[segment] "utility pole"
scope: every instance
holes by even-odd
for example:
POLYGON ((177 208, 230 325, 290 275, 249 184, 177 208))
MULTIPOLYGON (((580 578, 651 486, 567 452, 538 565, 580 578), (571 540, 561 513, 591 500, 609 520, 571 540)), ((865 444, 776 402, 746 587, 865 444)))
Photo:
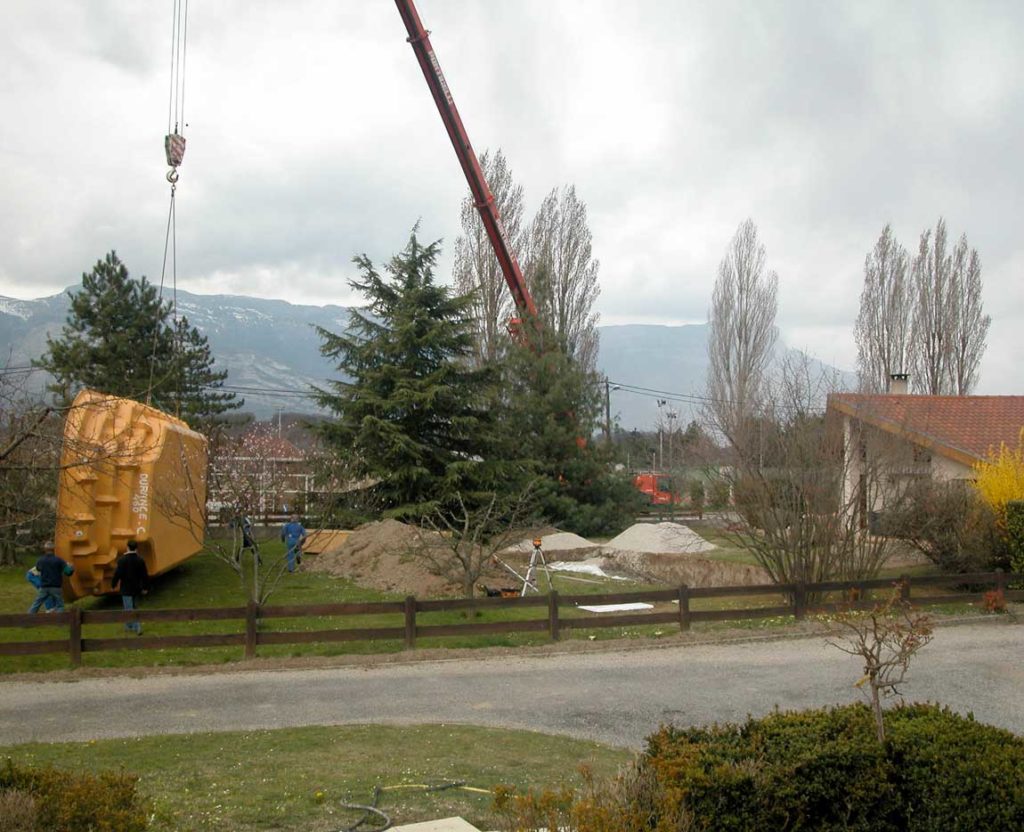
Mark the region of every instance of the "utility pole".
POLYGON ((662 412, 662 408, 667 404, 667 400, 657 399, 658 415, 659 452, 660 470, 664 470, 665 466, 664 443, 664 420, 662 412))
POLYGON ((606 445, 610 448, 612 444, 610 405, 610 380, 606 377, 604 381, 605 391, 605 433, 606 445))
POLYGON ((669 424, 669 454, 668 471, 671 472, 674 463, 673 454, 673 444, 674 422, 678 414, 676 410, 671 408, 667 410, 667 416, 669 424))

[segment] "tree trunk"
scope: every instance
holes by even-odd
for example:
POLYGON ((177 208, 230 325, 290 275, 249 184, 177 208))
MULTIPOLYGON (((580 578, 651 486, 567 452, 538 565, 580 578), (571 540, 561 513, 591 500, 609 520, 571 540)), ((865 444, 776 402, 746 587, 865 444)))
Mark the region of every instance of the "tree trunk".
POLYGON ((871 682, 872 702, 872 706, 874 713, 877 737, 880 743, 884 743, 885 737, 885 733, 883 717, 883 711, 879 689, 874 683, 873 678, 871 682))
POLYGON ((17 566, 16 527, 9 526, 4 529, 0 538, 0 566, 17 566))

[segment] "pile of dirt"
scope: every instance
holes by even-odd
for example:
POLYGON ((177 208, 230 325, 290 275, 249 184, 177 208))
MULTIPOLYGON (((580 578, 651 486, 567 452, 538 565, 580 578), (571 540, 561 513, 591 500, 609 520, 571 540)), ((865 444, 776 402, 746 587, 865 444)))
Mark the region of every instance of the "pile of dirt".
POLYGON ((599 550, 601 546, 576 534, 554 530, 550 532, 523 539, 518 543, 504 550, 501 554, 530 554, 534 548, 533 542, 536 537, 540 538, 543 552, 548 560, 554 557, 566 559, 579 559, 599 550))
POLYGON ((662 522, 657 524, 643 523, 635 524, 607 543, 603 550, 650 553, 683 554, 692 554, 710 551, 718 547, 707 541, 687 526, 679 523, 662 522))
POLYGON ((419 528, 393 520, 366 523, 356 528, 339 547, 327 551, 310 561, 309 570, 349 579, 364 587, 422 597, 459 594, 460 588, 442 577, 431 573, 426 562, 413 554, 425 545, 430 546, 445 547, 444 541, 436 533, 422 532, 419 528))
POLYGON ((750 585, 767 584, 771 582, 767 573, 758 566, 715 560, 676 553, 659 553, 632 551, 606 552, 602 567, 607 571, 627 574, 643 582, 664 583, 673 586, 685 584, 691 587, 750 585))

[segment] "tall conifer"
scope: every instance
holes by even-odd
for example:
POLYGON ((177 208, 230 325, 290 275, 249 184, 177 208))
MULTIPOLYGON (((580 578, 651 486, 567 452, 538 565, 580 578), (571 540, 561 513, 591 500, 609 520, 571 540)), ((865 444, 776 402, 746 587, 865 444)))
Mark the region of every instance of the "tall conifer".
POLYGON ((472 295, 456 295, 433 280, 440 244, 420 245, 414 230, 405 249, 390 260, 382 275, 366 255, 354 259, 361 274, 349 284, 367 298, 366 308, 352 311, 347 332, 336 334, 320 328, 322 354, 334 360, 349 381, 333 381, 329 389, 316 391, 318 402, 337 417, 320 427, 324 440, 348 461, 351 476, 371 481, 378 503, 389 516, 411 518, 426 516, 456 494, 468 501, 501 486, 508 468, 490 452, 494 439, 494 423, 487 403, 494 370, 473 368, 474 330, 472 295))
POLYGON ((55 378, 50 390, 69 401, 82 387, 137 400, 149 398, 153 406, 171 413, 179 412, 187 420, 207 420, 244 404, 232 394, 220 390, 228 372, 215 370, 207 339, 183 318, 173 322, 170 303, 161 299, 157 290, 145 277, 135 281, 113 250, 82 276, 82 289, 70 293, 71 306, 59 338, 47 338, 47 351, 37 363, 55 378))

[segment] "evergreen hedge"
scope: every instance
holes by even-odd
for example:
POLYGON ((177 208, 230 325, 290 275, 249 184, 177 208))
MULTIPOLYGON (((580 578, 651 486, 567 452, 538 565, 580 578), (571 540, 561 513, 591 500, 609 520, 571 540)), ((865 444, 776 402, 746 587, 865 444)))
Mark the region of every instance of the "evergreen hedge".
POLYGON ((1024 740, 1008 731, 978 723, 939 706, 916 704, 885 711, 887 741, 877 742, 872 713, 864 704, 835 708, 773 714, 744 723, 695 728, 664 727, 648 739, 645 751, 632 766, 612 782, 587 781, 583 790, 499 791, 495 807, 509 832, 557 828, 566 832, 908 832, 975 832, 979 830, 1024 830, 1024 740))
POLYGON ((790 713, 777 713, 741 724, 686 729, 664 728, 650 738, 639 766, 652 769, 664 797, 664 816, 689 815, 699 830, 863 830, 923 832, 967 832, 980 829, 1024 829, 1024 739, 936 706, 918 704, 890 709, 885 715, 887 738, 883 745, 875 741, 870 710, 864 705, 790 713))

